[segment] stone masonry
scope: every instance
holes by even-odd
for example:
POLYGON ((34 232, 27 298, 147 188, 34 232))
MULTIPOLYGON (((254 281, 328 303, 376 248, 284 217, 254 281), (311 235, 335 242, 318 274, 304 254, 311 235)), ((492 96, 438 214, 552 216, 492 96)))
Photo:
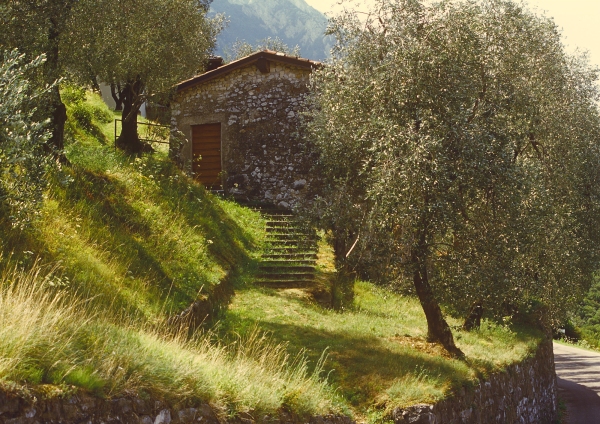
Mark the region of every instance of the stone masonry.
POLYGON ((419 405, 394 411, 393 416, 395 424, 554 424, 557 419, 557 384, 554 363, 552 341, 549 337, 540 344, 535 355, 520 363, 509 366, 504 372, 494 374, 471 390, 463 389, 454 396, 433 405, 419 405))
POLYGON ((240 199, 263 203, 273 204, 286 209, 291 209, 309 193, 312 179, 311 170, 315 160, 315 155, 299 134, 299 114, 303 111, 311 72, 319 64, 305 59, 293 58, 265 50, 207 73, 197 84, 192 80, 180 84, 172 107, 172 131, 182 133, 187 140, 182 146, 181 158, 189 171, 192 158, 192 126, 211 123, 221 123, 221 136, 222 182, 224 191, 240 199), (262 65, 256 65, 259 60, 263 60, 262 65))
MULTIPOLYGON (((392 419, 397 424, 554 424, 557 418, 557 388, 551 338, 541 343, 534 355, 519 363, 509 366, 504 372, 493 374, 472 388, 462 389, 453 396, 433 405, 417 405, 409 408, 394 410, 392 419)), ((189 405, 173 406, 160 401, 129 396, 107 399, 103 399, 84 393, 80 393, 48 399, 44 395, 23 389, 8 390, 0 388, 0 424, 83 423, 89 424, 112 423, 174 424, 182 423, 229 424, 250 424, 256 422, 276 424, 356 424, 350 417, 339 415, 300 417, 281 411, 278 416, 255 416, 243 414, 232 418, 203 402, 189 405)))

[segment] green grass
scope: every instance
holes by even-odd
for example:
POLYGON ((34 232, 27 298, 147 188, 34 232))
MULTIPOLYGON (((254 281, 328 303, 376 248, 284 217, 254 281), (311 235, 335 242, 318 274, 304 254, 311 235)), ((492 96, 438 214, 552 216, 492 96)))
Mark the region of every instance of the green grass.
POLYGON ((118 325, 101 309, 92 308, 65 290, 58 290, 50 284, 54 277, 37 264, 26 273, 15 267, 7 268, 0 280, 0 383, 55 384, 60 392, 73 392, 73 386, 103 396, 112 396, 132 393, 164 400, 174 405, 190 404, 199 400, 211 403, 220 416, 276 414, 284 407, 301 415, 339 411, 335 395, 322 377, 319 366, 309 373, 306 360, 302 355, 290 357, 281 345, 255 332, 227 346, 214 341, 210 334, 198 334, 190 339, 185 332, 177 332, 167 326, 151 326, 122 315, 118 325))
POLYGON ((11 229, 9 217, 0 215, 0 386, 9 382, 27 386, 51 384, 59 391, 85 390, 103 397, 131 393, 163 399, 174 404, 190 404, 198 400, 210 402, 223 417, 244 414, 256 417, 288 410, 301 415, 352 412, 361 420, 384 420, 393 408, 442 399, 480 378, 530 355, 542 336, 534 331, 483 322, 482 330, 471 333, 455 331, 457 343, 467 356, 466 362, 448 358, 440 347, 426 342, 426 323, 419 302, 365 282, 356 282, 354 299, 342 285, 328 299, 326 292, 336 280, 331 247, 321 240, 316 286, 307 290, 273 290, 252 285, 265 240, 265 221, 258 213, 210 193, 182 173, 168 160, 165 146, 158 146, 155 153, 135 158, 114 150, 114 122, 120 114, 109 111, 98 96, 75 89, 65 91, 69 116, 66 154, 70 163, 49 175, 50 184, 37 219, 27 233, 11 229), (198 300, 211 300, 220 320, 212 331, 192 333, 173 325, 171 318, 198 300), (236 291, 228 310, 222 307, 228 305, 230 287, 236 291), (321 304, 312 298, 319 291, 321 304))
MULTIPOLYGON (((71 165, 54 174, 52 182, 38 220, 27 238, 18 233, 11 237, 9 230, 3 248, 5 255, 14 254, 27 263, 37 257, 43 258, 45 263, 60 263, 63 279, 72 289, 106 308, 144 317, 151 321, 180 312, 196 300, 212 294, 219 285, 242 279, 255 268, 263 238, 264 221, 258 213, 213 195, 181 173, 162 151, 136 158, 115 151, 112 145, 112 123, 92 119, 92 126, 70 119, 68 126, 71 141, 65 150, 71 165)), ((90 110, 100 109, 103 104, 99 97, 88 93, 85 105, 90 110)), ((73 105, 68 104, 68 112, 72 111, 73 105)), ((6 220, 3 227, 8 228, 6 220)))
MULTIPOLYGON (((534 351, 541 335, 537 332, 524 329, 512 329, 485 321, 480 331, 470 333, 455 331, 458 346, 466 353, 467 361, 450 359, 440 347, 426 342, 426 321, 417 299, 394 294, 367 282, 358 282, 355 287, 354 306, 341 313, 330 309, 324 309, 299 290, 275 290, 250 286, 240 287, 222 323, 222 331, 243 334, 256 328, 269 332, 277 342, 287 343, 290 352, 305 351, 311 361, 316 362, 323 351, 327 349, 328 357, 325 367, 331 382, 358 415, 367 415, 369 410, 378 409, 388 413, 395 408, 426 402, 434 402, 450 395, 462 387, 471 385, 476 379, 497 371, 527 356, 534 351)), ((450 325, 457 325, 458 321, 451 320, 450 325)))

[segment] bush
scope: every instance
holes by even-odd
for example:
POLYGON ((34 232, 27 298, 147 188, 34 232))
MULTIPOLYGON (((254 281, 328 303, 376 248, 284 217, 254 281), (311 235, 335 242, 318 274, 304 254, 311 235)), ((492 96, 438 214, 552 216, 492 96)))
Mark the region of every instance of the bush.
POLYGON ((92 108, 87 105, 83 103, 75 103, 71 108, 70 112, 72 117, 82 128, 90 130, 93 126, 93 120, 94 116, 92 108))
POLYGON ((48 158, 43 147, 50 136, 46 128, 48 121, 38 122, 34 118, 37 109, 36 105, 44 91, 33 88, 25 76, 31 70, 41 65, 46 60, 42 55, 29 62, 16 50, 3 53, 3 60, 0 66, 0 204, 8 213, 8 219, 13 227, 22 227, 28 224, 38 208, 45 187, 48 158))
POLYGON ((84 102, 86 98, 85 92, 84 88, 72 85, 65 85, 61 90, 61 97, 62 101, 66 104, 72 104, 84 102))
POLYGON ((91 130, 95 127, 94 120, 100 123, 110 123, 113 119, 113 115, 105 104, 99 105, 91 104, 85 101, 85 91, 83 91, 83 97, 81 97, 76 89, 70 89, 60 94, 64 101, 71 104, 70 108, 69 108, 71 116, 82 129, 91 130))

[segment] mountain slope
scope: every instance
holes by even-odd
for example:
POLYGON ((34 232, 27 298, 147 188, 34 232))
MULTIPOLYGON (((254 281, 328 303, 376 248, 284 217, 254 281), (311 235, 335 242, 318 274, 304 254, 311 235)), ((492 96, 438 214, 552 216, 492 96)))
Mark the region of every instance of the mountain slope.
POLYGON ((221 13, 225 15, 229 23, 217 39, 217 54, 222 54, 230 48, 236 40, 245 41, 254 44, 259 40, 269 37, 277 37, 291 47, 298 45, 302 56, 314 60, 325 60, 329 55, 329 51, 333 43, 332 38, 324 35, 327 25, 327 20, 324 15, 301 0, 214 0, 211 5, 211 14, 221 13))

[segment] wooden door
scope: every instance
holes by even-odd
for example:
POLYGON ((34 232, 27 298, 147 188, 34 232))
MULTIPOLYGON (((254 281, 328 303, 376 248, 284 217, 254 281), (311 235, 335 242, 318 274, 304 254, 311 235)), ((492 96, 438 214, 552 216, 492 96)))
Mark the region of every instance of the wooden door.
POLYGON ((192 169, 196 179, 203 183, 205 187, 215 189, 221 188, 221 181, 220 174, 222 170, 221 157, 221 123, 197 125, 192 126, 192 142, 193 156, 192 169))

